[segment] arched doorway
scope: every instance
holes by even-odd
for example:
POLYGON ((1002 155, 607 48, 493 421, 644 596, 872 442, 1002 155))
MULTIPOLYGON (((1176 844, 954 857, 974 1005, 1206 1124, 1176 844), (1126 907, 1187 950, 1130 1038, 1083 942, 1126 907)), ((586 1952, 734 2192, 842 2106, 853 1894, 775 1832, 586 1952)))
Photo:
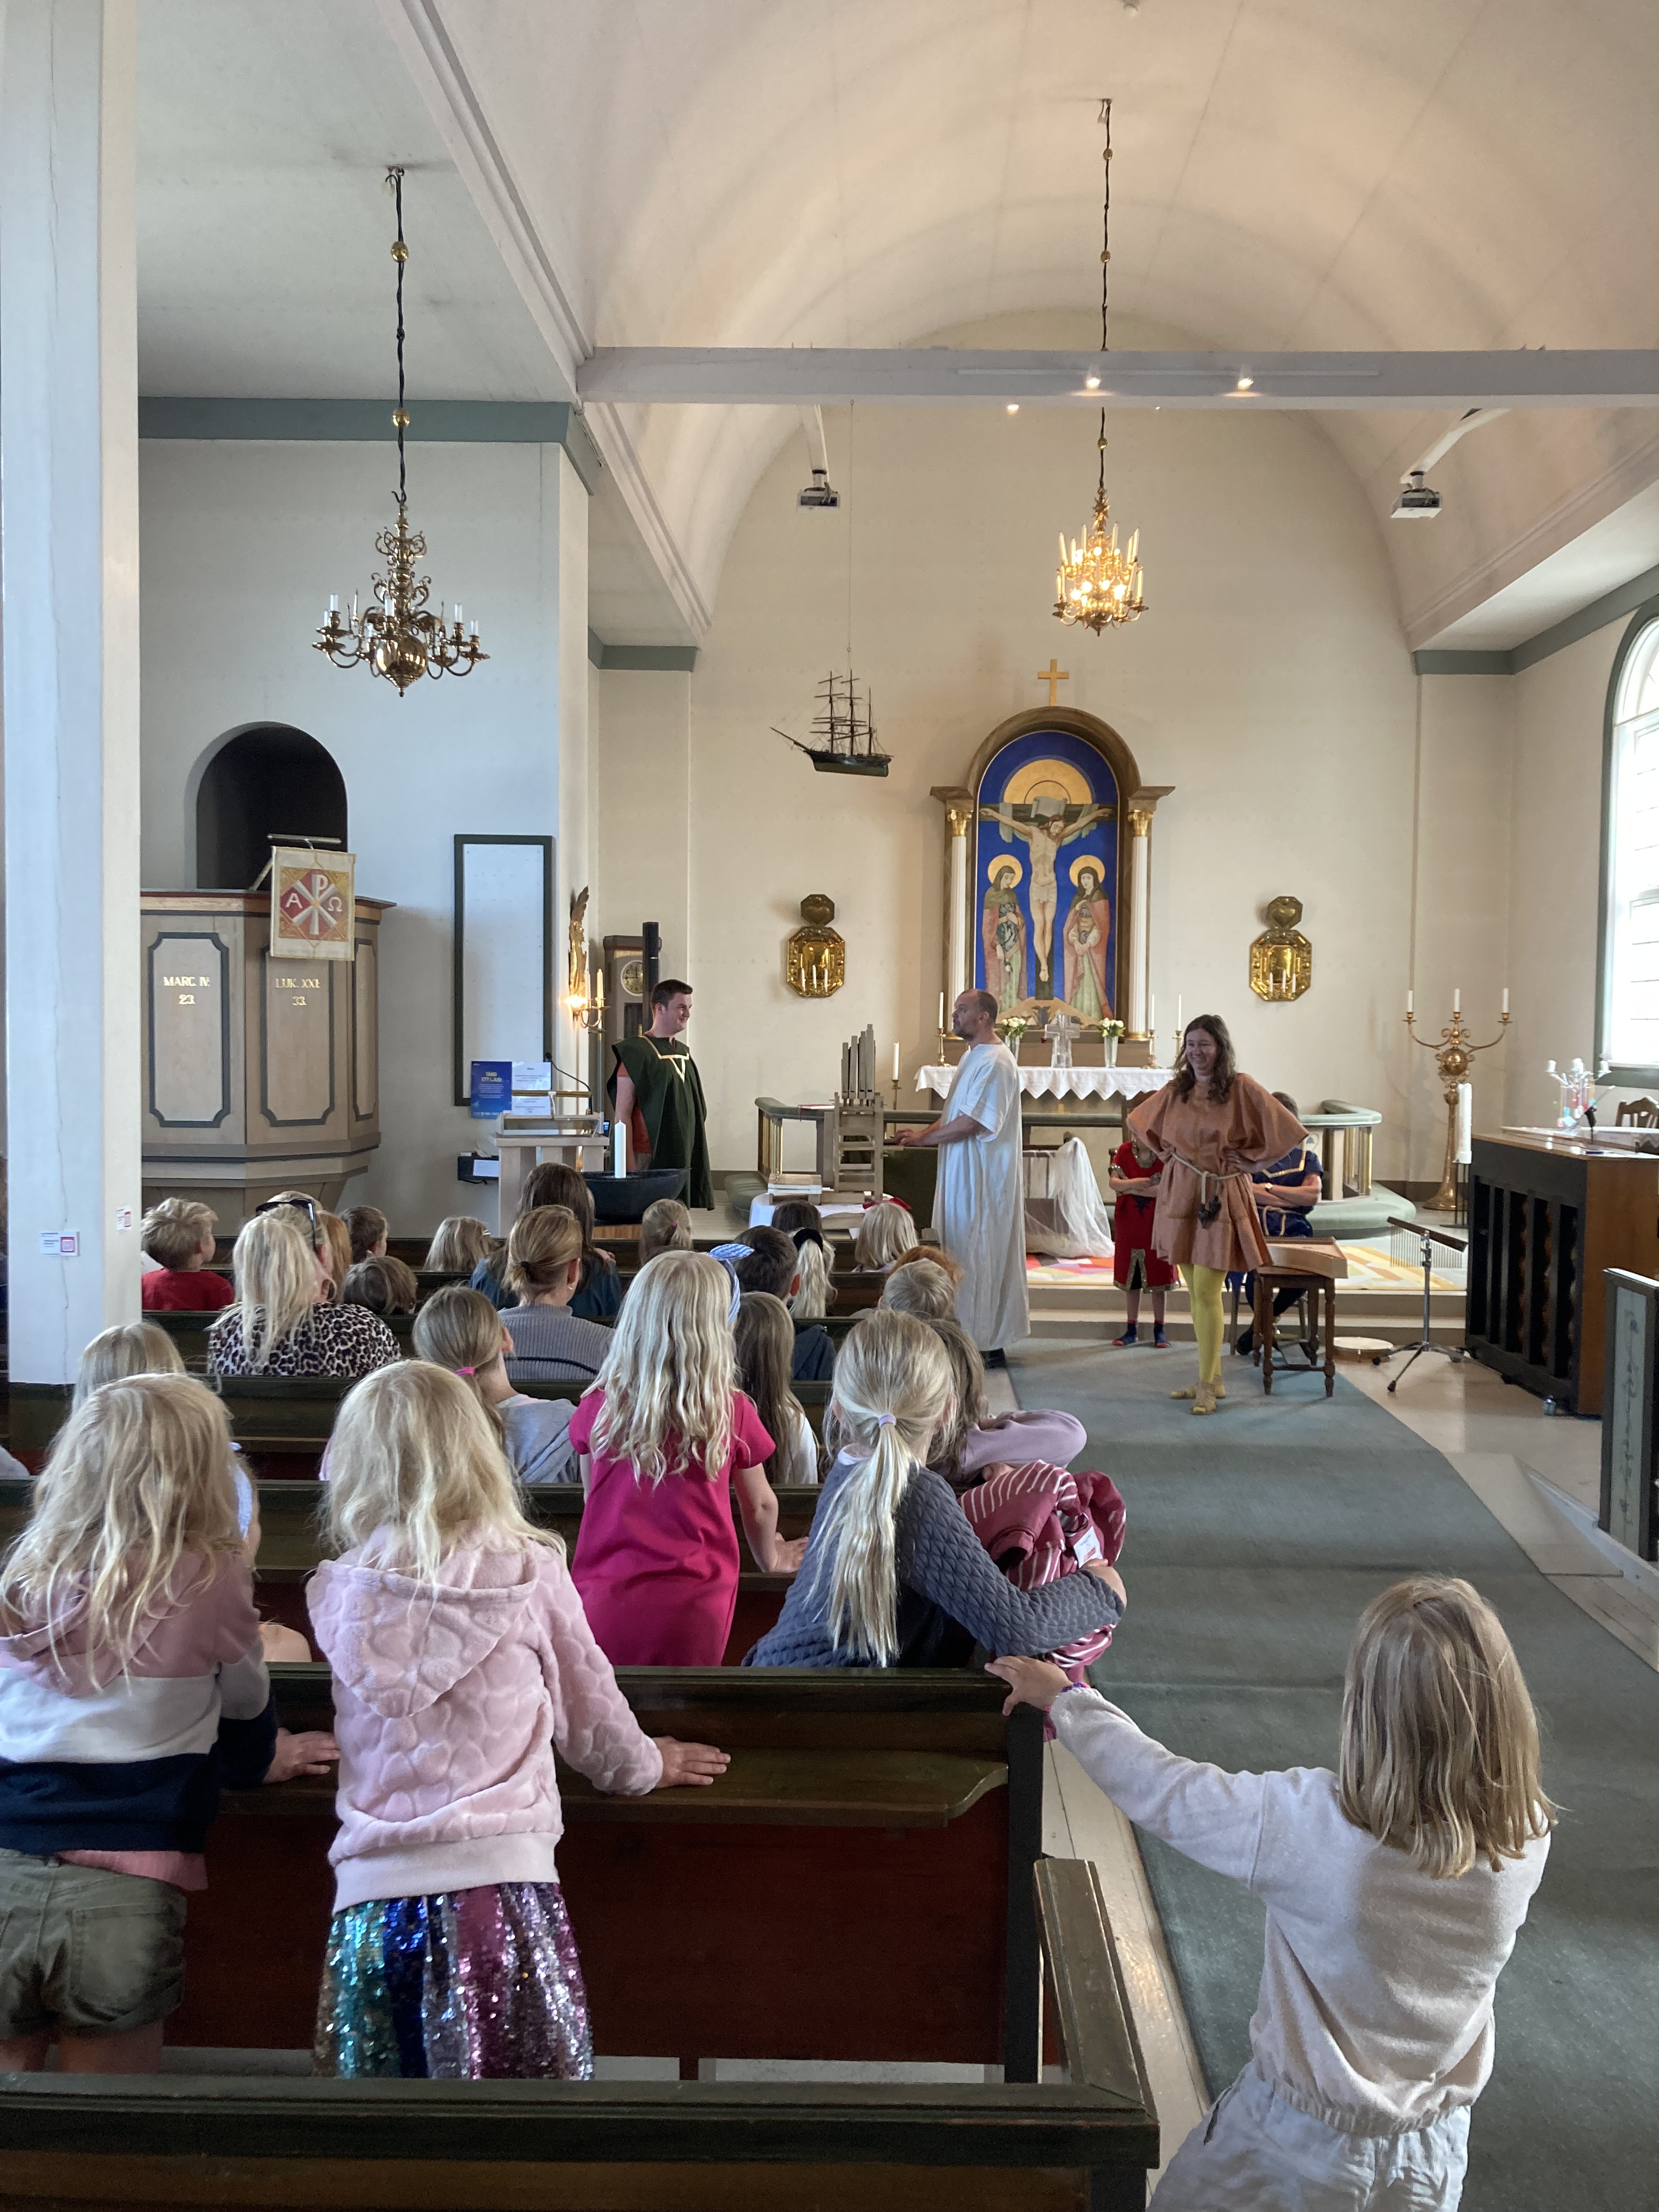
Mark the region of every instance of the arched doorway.
POLYGON ((267 864, 272 836, 349 842, 346 789, 339 769, 327 750, 307 733, 289 726, 264 723, 245 726, 222 743, 203 772, 197 796, 197 884, 199 889, 247 889, 267 864))

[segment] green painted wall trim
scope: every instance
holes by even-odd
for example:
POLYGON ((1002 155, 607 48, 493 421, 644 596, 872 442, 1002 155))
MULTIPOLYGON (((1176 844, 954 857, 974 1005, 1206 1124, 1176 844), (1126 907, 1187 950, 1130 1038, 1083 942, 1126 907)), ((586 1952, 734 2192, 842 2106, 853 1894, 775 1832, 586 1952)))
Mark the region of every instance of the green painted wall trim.
POLYGON ((1413 653, 1413 670, 1419 675, 1517 674, 1638 609, 1659 594, 1659 567, 1654 567, 1620 585, 1551 627, 1509 650, 1421 650, 1413 653))
MULTIPOLYGON (((390 443, 394 436, 389 400, 377 399, 144 398, 139 400, 139 436, 146 440, 390 443)), ((408 442, 548 444, 563 446, 585 487, 592 494, 603 468, 599 452, 581 416, 566 403, 416 400, 411 404, 408 442)))
POLYGON ((699 649, 692 646, 630 646, 604 643, 589 630, 589 659, 605 672, 624 671, 651 672, 693 672, 697 664, 699 649))

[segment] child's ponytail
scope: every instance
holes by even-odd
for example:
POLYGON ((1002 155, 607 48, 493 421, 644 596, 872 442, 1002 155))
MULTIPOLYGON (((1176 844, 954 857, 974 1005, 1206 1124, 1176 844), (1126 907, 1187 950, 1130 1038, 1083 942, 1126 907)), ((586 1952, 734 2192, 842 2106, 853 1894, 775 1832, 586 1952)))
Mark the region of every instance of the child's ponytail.
POLYGON ((938 1340, 924 1324, 904 1314, 878 1310, 865 1315, 849 1335, 837 1359, 830 1419, 834 1441, 859 1462, 839 1486, 823 1516, 825 1523, 817 1550, 819 1584, 827 1574, 829 1628, 836 1648, 858 1660, 885 1666, 897 1656, 896 1513, 906 1487, 925 1454, 952 1397, 950 1368, 938 1340))

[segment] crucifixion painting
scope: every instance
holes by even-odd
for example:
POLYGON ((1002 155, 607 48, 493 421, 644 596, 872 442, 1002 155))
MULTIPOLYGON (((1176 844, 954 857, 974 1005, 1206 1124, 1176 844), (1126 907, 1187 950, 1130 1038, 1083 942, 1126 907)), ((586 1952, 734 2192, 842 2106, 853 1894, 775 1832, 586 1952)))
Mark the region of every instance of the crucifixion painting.
POLYGON ((1109 942, 1116 875, 1118 793, 1110 766, 1096 749, 1069 732, 1042 730, 1013 739, 987 764, 975 793, 981 927, 978 952, 983 987, 994 992, 1004 1010, 1029 998, 1041 1004, 1071 996, 1075 988, 1092 1018, 1103 1018, 1113 994, 1109 942))

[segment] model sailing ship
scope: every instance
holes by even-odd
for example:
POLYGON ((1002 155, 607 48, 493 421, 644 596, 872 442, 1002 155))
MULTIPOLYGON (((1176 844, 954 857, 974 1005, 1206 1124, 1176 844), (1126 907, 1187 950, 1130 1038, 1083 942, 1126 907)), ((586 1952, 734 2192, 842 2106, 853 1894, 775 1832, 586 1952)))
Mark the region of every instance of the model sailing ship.
POLYGON ((860 712, 854 677, 851 671, 844 679, 832 672, 817 688, 818 711, 811 725, 811 743, 805 743, 774 726, 774 732, 808 757, 817 772, 885 777, 891 757, 878 749, 867 687, 860 712))

